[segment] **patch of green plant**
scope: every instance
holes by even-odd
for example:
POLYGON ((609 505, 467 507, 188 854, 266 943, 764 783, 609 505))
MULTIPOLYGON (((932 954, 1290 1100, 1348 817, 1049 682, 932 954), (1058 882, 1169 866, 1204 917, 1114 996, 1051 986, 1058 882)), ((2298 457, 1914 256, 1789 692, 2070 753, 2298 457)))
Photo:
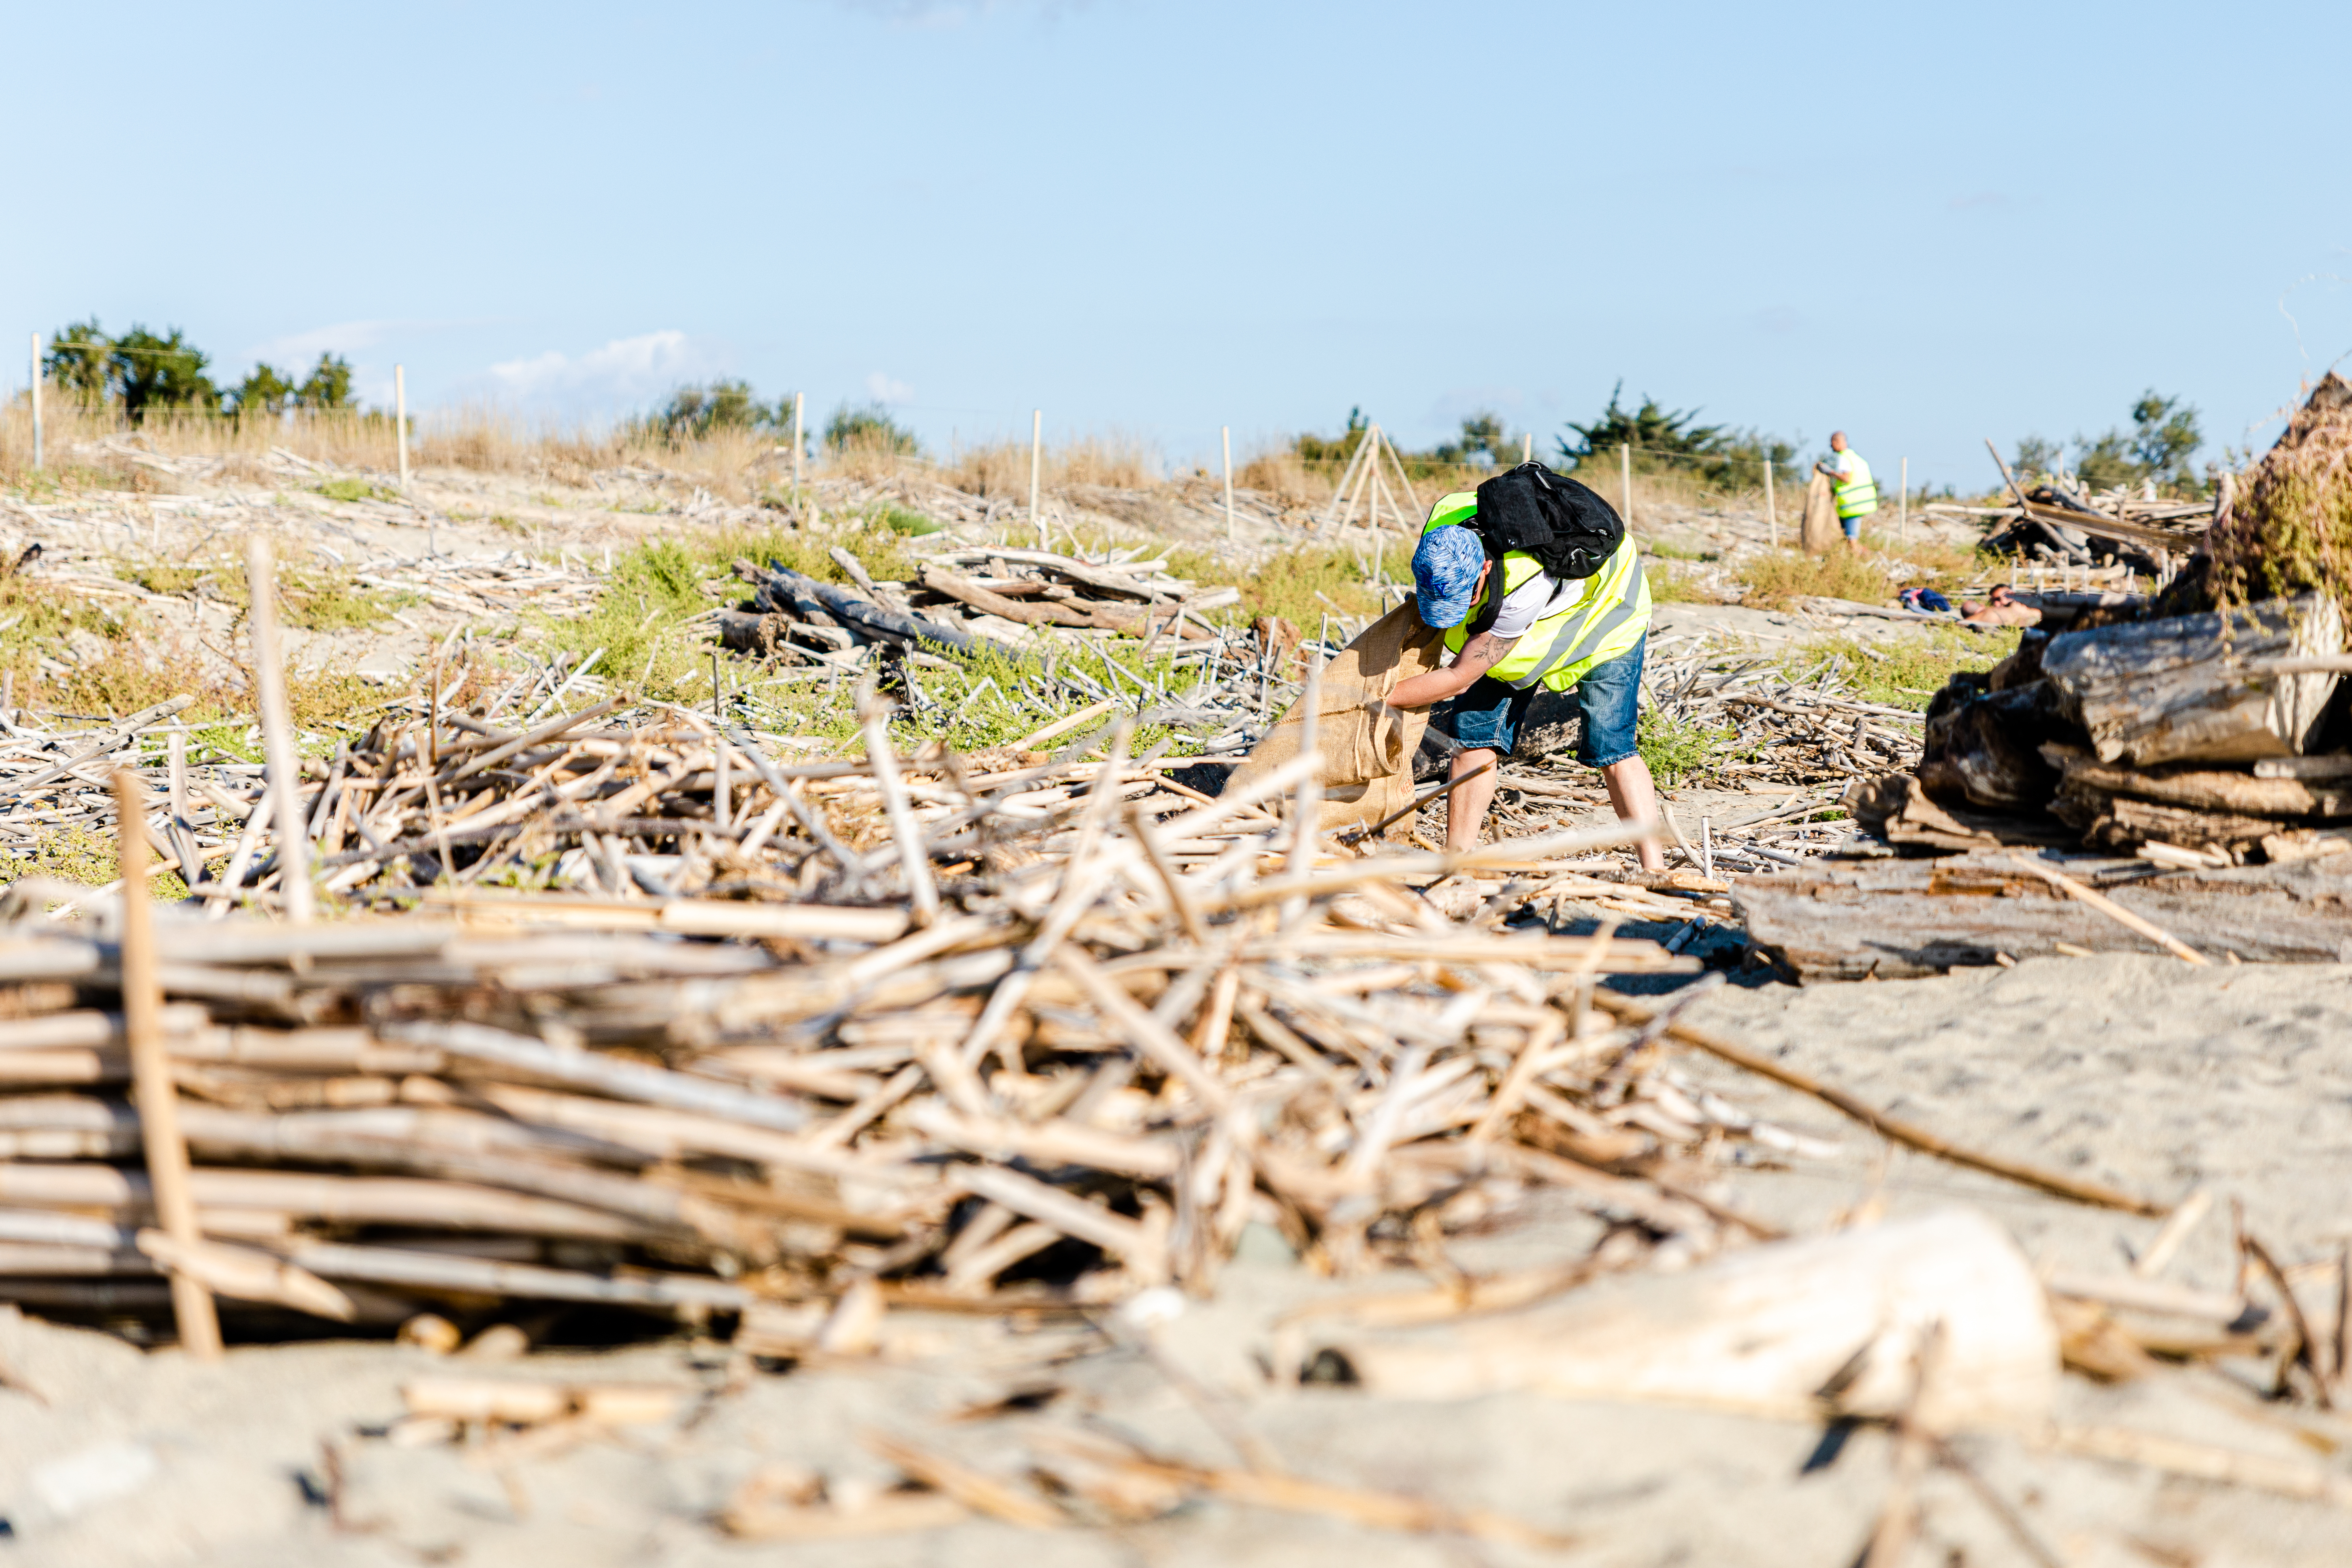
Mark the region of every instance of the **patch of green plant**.
POLYGON ((1842 658, 1840 672, 1850 679, 1860 700, 1924 712, 1935 693, 1957 672, 1987 670, 2015 649, 2021 635, 2016 627, 1973 633, 1948 626, 1934 626, 1880 641, 1843 638, 1822 639, 1806 644, 1780 667, 1791 680, 1812 680, 1842 658))
POLYGON ((289 623, 313 631, 366 628, 386 619, 393 610, 423 602, 422 596, 405 590, 385 591, 364 587, 349 575, 338 573, 279 573, 278 588, 282 612, 289 623))
MULTIPOLYGON (((120 849, 110 831, 79 824, 37 829, 30 842, 20 842, 0 852, 0 886, 37 875, 97 889, 120 879, 120 849)), ((150 879, 151 894, 159 900, 176 901, 187 897, 186 885, 175 871, 159 871, 150 879)))
MULTIPOLYGON (((276 574, 280 616, 283 623, 310 631, 363 629, 382 622, 394 610, 425 602, 421 595, 404 589, 381 590, 362 585, 352 574, 336 570, 310 568, 281 563, 276 574)), ((220 600, 243 609, 249 605, 249 591, 242 561, 209 565, 177 564, 138 567, 125 576, 157 593, 186 592, 208 577, 220 600)))
MULTIPOLYGON (((287 695, 291 720, 298 729, 310 731, 356 731, 390 704, 381 689, 362 677, 345 671, 324 669, 311 672, 289 671, 287 678, 287 695)), ((331 750, 331 741, 320 735, 312 743, 331 750)))
POLYGON ((110 640, 122 637, 128 626, 124 619, 99 604, 34 577, 0 577, 0 658, 52 654, 74 630, 89 632, 110 640))
POLYGON ((327 499, 342 502, 357 502, 372 500, 394 501, 399 499, 396 493, 367 480, 354 477, 345 477, 326 480, 317 487, 317 492, 327 499))
POLYGON ((904 536, 922 536, 942 531, 945 525, 925 515, 892 506, 885 506, 872 520, 904 536))
POLYGON ((1685 573, 1666 563, 1651 563, 1645 568, 1645 574, 1654 603, 1717 603, 1719 598, 1696 574, 1685 573))
POLYGON ((199 748, 206 748, 245 763, 254 763, 265 761, 264 748, 259 738, 247 739, 248 722, 233 719, 190 728, 188 746, 192 761, 200 755, 199 748))
POLYGON ((528 537, 534 531, 530 526, 509 514, 500 512, 491 514, 485 520, 488 525, 505 533, 519 537, 528 537))
POLYGON ((1737 729, 1674 719, 1652 710, 1641 712, 1637 720, 1636 746, 1657 784, 1670 787, 1701 782, 1733 763, 1746 760, 1757 752, 1758 743, 1741 743, 1737 729))
POLYGON ((135 564, 123 563, 117 566, 118 579, 134 584, 152 594, 171 595, 192 591, 207 573, 207 568, 196 565, 155 563, 135 564))
POLYGON ((1719 552, 1690 548, 1658 540, 1643 540, 1639 545, 1643 552, 1656 559, 1670 561, 1700 562, 1717 560, 1719 552))
MULTIPOLYGON (((1333 611, 1356 616, 1377 616, 1382 607, 1362 560, 1351 550, 1332 546, 1302 546, 1270 559, 1239 584, 1243 597, 1229 616, 1245 621, 1266 616, 1279 616, 1309 633, 1321 625, 1323 616, 1333 611)), ((1405 569, 1401 548, 1389 551, 1386 565, 1394 570, 1405 569)))

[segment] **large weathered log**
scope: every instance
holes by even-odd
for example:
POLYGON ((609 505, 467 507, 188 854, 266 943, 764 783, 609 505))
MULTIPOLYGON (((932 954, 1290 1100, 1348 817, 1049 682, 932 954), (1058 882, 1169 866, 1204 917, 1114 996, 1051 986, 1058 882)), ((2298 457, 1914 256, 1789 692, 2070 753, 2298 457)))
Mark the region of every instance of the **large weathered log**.
POLYGON ((2319 786, 2291 777, 2264 778, 2242 772, 2187 768, 2144 771, 2112 766, 2077 756, 2062 759, 2066 788, 2082 798, 2123 795, 2190 810, 2282 818, 2352 816, 2352 785, 2319 786))
POLYGON ((1956 791, 1969 804, 1995 809, 2037 811, 2048 803, 2058 783, 2058 772, 2043 759, 2040 747, 2067 732, 2052 689, 2045 681, 2036 681, 1964 698, 1949 688, 1937 698, 1926 729, 1921 778, 1930 793, 1948 799, 1956 791))
POLYGON ((1863 829, 1901 848, 1913 851, 1959 852, 2011 846, 2071 847, 2079 841, 2077 833, 2047 817, 1991 812, 1937 801, 1929 795, 1921 777, 1906 773, 1891 773, 1853 781, 1842 802, 1863 829))
MULTIPOLYGON (((1937 860, 1882 862, 1866 868, 1822 868, 1734 879, 1732 897, 1753 939, 1807 982, 1906 977, 2059 952, 2061 943, 2076 950, 2161 952, 2163 948, 2082 904, 2061 897, 2047 883, 2002 857, 1969 856, 1937 860)), ((2352 857, 2336 856, 2293 866, 2168 872, 2102 888, 2113 900, 2210 954, 2232 953, 2249 962, 2352 963, 2352 857)))
POLYGON ((2294 600, 2266 602, 2231 615, 2227 626, 2218 613, 2180 616, 2054 636, 2042 658, 2043 673, 2103 762, 2125 761, 2138 766, 2174 761, 2235 762, 2301 753, 2339 679, 2332 672, 2280 674, 2265 668, 2278 659, 2335 654, 2343 648, 2344 621, 2332 598, 2312 594, 2294 600))
POLYGON ((2071 778, 2063 786, 2052 808, 2054 816, 2080 830, 2084 847, 2132 853, 2152 839, 2192 849, 2212 848, 2236 853, 2289 827, 2291 823, 2275 818, 2158 803, 2105 792, 2071 778))
POLYGON ((1907 1415, 1934 1431, 1969 1426, 2026 1426, 2046 1419, 2060 1375, 2058 1337, 2042 1286, 2004 1230, 1979 1213, 1955 1209, 1829 1236, 1757 1247, 1685 1272, 1604 1281, 1534 1308, 1408 1329, 1338 1329, 1314 1342, 1339 1355, 1370 1393, 1390 1397, 1452 1399, 1528 1389, 1558 1397, 1664 1400, 1794 1418, 1907 1415))

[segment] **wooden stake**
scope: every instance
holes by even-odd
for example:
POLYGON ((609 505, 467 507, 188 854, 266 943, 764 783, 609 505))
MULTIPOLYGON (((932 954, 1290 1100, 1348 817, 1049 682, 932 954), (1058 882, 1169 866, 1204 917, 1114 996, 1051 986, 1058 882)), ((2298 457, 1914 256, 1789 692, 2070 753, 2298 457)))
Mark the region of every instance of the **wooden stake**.
POLYGON ((1033 409, 1033 437, 1029 504, 1032 520, 1038 531, 1039 549, 1047 548, 1046 530, 1039 510, 1042 456, 1042 409, 1033 409))
POLYGON ((1764 489, 1771 548, 1776 550, 1780 548, 1774 487, 1774 462, 1768 457, 1764 463, 1764 489))
POLYGON ((1235 538, 1235 526, 1231 452, 1230 426, 1221 427, 1223 452, 1226 537, 1229 542, 1235 538))
POLYGON ((860 694, 868 758, 906 875, 916 924, 929 926, 937 920, 940 900, 929 865, 929 854, 900 778, 891 739, 887 727, 887 704, 870 690, 860 694))
POLYGON ((1630 443, 1621 443, 1621 468, 1623 499, 1624 521, 1629 530, 1633 526, 1634 514, 1630 458, 1630 443))
POLYGON ((793 400, 793 486, 796 500, 803 483, 803 450, 804 447, 803 427, 804 393, 796 392, 793 400))
POLYGON ((1907 545, 1907 456, 1900 459, 1900 484, 1898 504, 1898 538, 1907 545))
POLYGON ((1522 463, 1532 461, 1532 448, 1533 439, 1532 431, 1523 433, 1523 446, 1522 463))
POLYGON ((41 392, 41 336, 37 332, 31 335, 31 378, 30 399, 32 421, 32 469, 38 472, 43 467, 43 434, 41 392))
POLYGON ((404 495, 409 486, 409 458, 407 440, 407 421, 404 387, 404 367, 396 363, 394 375, 395 386, 395 432, 396 436, 399 487, 404 495))
POLYGON ((299 799, 299 761, 295 749, 278 645, 273 553, 268 541, 257 532, 247 536, 247 553, 252 647, 268 780, 274 786, 280 889, 288 920, 296 924, 310 924, 315 911, 309 871, 308 840, 299 799))
MULTIPOLYGON (((1305 879, 1312 871, 1317 855, 1322 797, 1320 765, 1305 771, 1297 784, 1291 806, 1292 836, 1286 869, 1293 879, 1305 879)), ((1301 757, 1313 758, 1318 754, 1323 652, 1319 646, 1307 671, 1300 700, 1302 715, 1299 746, 1301 757)), ((1286 932, 1303 921, 1309 903, 1304 896, 1286 900, 1281 918, 1286 932)))
MULTIPOLYGON (((201 1241, 189 1179, 189 1161, 178 1127, 176 1093, 165 1048, 151 898, 147 885, 148 853, 144 817, 144 791, 134 771, 119 768, 111 780, 118 818, 122 901, 120 942, 121 991, 146 1164, 158 1225, 174 1243, 188 1248, 201 1241)), ((173 1268, 169 1282, 181 1345, 193 1356, 208 1362, 221 1358, 222 1343, 214 1301, 201 1283, 173 1268)))

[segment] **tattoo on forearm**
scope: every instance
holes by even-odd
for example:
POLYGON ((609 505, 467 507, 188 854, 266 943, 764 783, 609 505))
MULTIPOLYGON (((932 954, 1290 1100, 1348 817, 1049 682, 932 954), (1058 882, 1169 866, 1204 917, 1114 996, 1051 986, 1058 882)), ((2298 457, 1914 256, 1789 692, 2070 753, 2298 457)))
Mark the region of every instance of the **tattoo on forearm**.
POLYGON ((1490 632, 1481 634, 1465 645, 1459 662, 1489 668, 1504 659, 1517 638, 1500 638, 1490 632))

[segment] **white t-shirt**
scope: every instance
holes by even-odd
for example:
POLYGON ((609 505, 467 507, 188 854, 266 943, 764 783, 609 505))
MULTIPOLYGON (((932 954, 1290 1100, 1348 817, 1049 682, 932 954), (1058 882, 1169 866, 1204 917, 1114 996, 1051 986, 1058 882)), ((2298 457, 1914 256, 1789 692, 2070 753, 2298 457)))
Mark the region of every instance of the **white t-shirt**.
POLYGON ((1507 640, 1523 636, 1544 617, 1568 608, 1588 584, 1582 582, 1560 583, 1547 574, 1539 572, 1506 596, 1488 632, 1496 637, 1507 640))

